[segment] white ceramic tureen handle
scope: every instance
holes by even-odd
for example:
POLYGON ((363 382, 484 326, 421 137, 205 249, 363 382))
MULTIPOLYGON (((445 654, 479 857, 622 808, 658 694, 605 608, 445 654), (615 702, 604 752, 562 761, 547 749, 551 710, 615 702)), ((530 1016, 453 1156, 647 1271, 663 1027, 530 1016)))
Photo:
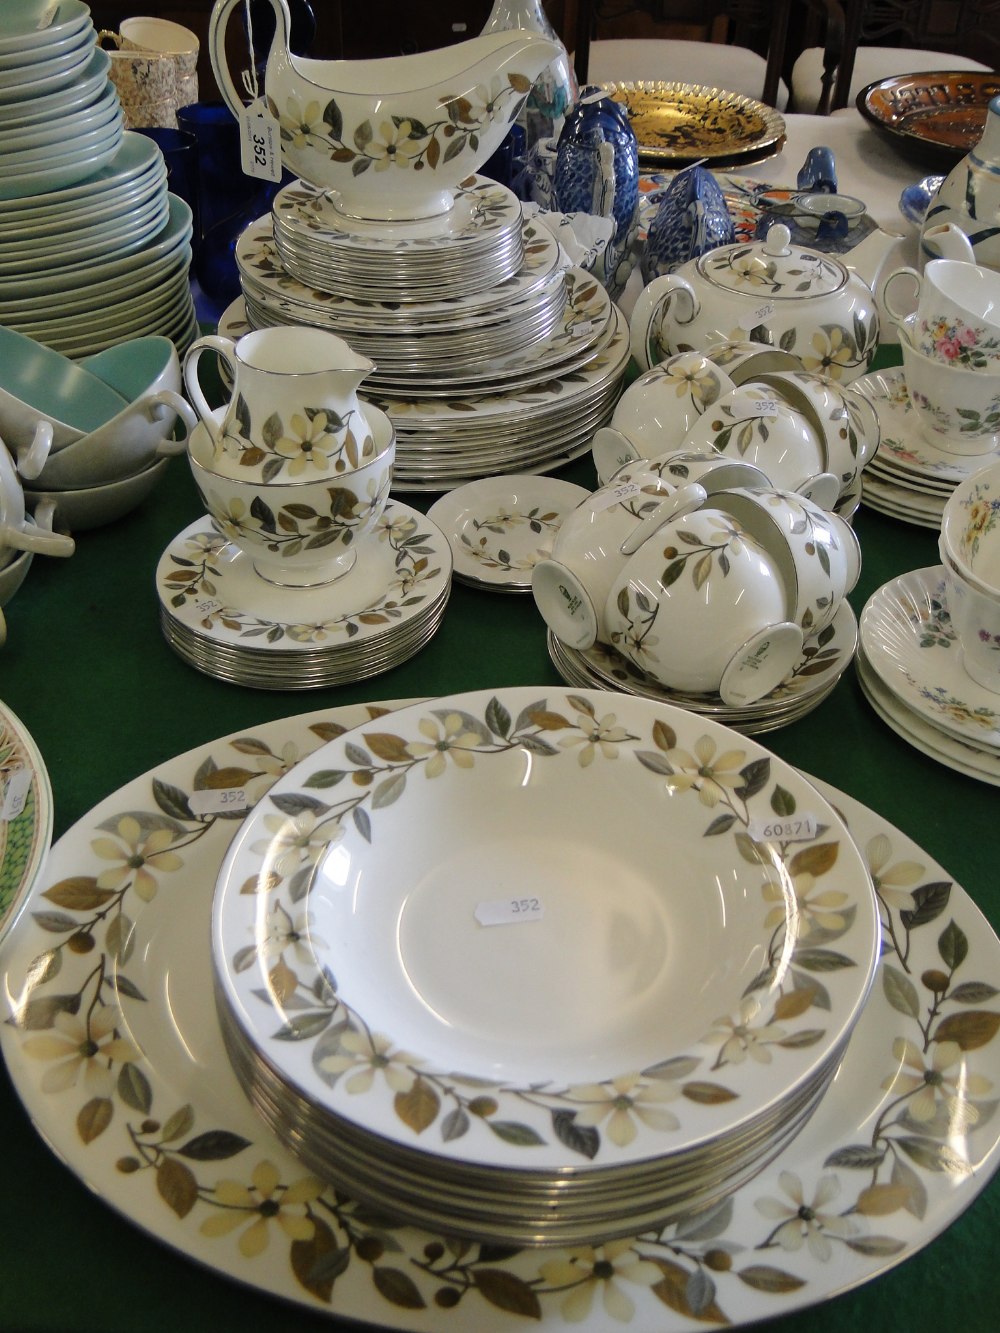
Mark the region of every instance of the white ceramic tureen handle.
POLYGON ((700 303, 690 283, 678 274, 667 274, 656 278, 639 293, 630 321, 630 351, 641 370, 649 370, 660 361, 662 350, 654 342, 653 331, 666 306, 677 299, 676 323, 688 324, 698 315, 700 303))
MULTIPOLYGON (((245 0, 217 0, 210 19, 208 38, 211 65, 222 96, 234 116, 238 117, 244 108, 244 102, 230 75, 226 50, 226 33, 231 13, 245 0)), ((291 19, 285 0, 270 0, 276 19, 276 29, 271 50, 271 55, 277 50, 289 50, 291 19)))

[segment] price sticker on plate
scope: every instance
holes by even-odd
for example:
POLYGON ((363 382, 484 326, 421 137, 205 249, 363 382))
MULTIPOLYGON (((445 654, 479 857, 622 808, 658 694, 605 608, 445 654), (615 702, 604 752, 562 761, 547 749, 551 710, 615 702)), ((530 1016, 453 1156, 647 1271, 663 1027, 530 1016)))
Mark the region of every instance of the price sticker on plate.
POLYGON ((241 166, 246 175, 276 183, 280 181, 282 172, 279 129, 277 120, 270 114, 262 100, 258 99, 240 113, 241 166))
POLYGON ((812 841, 818 834, 818 821, 814 815, 806 813, 786 817, 758 818, 751 821, 748 827, 749 836, 756 842, 783 842, 812 841))
POLYGON ((249 809, 252 803, 243 787, 204 789, 191 793, 188 802, 192 812, 195 816, 218 815, 240 813, 249 809))
POLYGON ((480 925, 493 926, 530 923, 542 919, 544 911, 541 899, 534 896, 489 900, 478 903, 474 911, 475 918, 480 925))
POLYGON ((24 809, 32 781, 32 773, 30 769, 21 767, 15 770, 9 774, 0 808, 0 822, 8 822, 18 817, 24 809))

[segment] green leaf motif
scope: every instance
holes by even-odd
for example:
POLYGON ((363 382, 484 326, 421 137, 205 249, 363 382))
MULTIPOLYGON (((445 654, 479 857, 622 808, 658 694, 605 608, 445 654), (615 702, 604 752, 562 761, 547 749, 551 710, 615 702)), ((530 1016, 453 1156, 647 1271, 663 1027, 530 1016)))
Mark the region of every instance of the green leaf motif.
POLYGON ((196 822, 196 818, 191 810, 187 794, 175 786, 157 778, 152 781, 154 799, 162 811, 173 818, 189 822, 196 822))
POLYGON ((738 1270, 736 1275, 747 1285, 756 1290, 773 1294, 783 1294, 795 1291, 805 1285, 805 1281, 777 1268, 767 1265, 753 1265, 745 1269, 738 1270))
POLYGON ((152 1105, 152 1089, 146 1077, 138 1066, 130 1062, 123 1065, 119 1073, 116 1086, 117 1093, 124 1103, 142 1114, 148 1114, 152 1105))
POLYGON ((381 1266, 377 1266, 372 1269, 372 1281, 380 1295, 394 1305, 408 1309, 423 1309, 427 1305, 411 1277, 400 1269, 381 1266))
POLYGON ((920 1001, 916 988, 905 974, 888 964, 884 964, 882 976, 883 982, 883 991, 887 1000, 894 1009, 910 1018, 918 1019, 920 1014, 920 1001))
POLYGON ((313 1214, 312 1219, 314 1228, 312 1238, 293 1240, 290 1249, 290 1263, 296 1278, 302 1287, 319 1300, 328 1304, 332 1297, 333 1286, 337 1278, 347 1271, 351 1258, 350 1248, 338 1246, 333 1232, 324 1219, 313 1214))
POLYGON ((876 1170, 881 1166, 885 1155, 884 1151, 865 1144, 856 1144, 837 1149, 824 1160, 823 1167, 836 1167, 846 1169, 856 1169, 865 1171, 876 1170))
POLYGON ((518 1316, 540 1320, 542 1316, 541 1304, 537 1295, 529 1284, 509 1271, 495 1268, 476 1268, 471 1274, 474 1285, 487 1302, 497 1308, 518 1316))
POLYGON ((797 807, 794 795, 786 789, 776 784, 770 799, 771 808, 778 816, 787 817, 793 815, 797 807))
POLYGON ((181 1155, 189 1159, 204 1162, 226 1160, 235 1156, 251 1145, 250 1141, 230 1131, 214 1130, 201 1134, 190 1140, 179 1149, 181 1155))
POLYGON ((953 919, 939 938, 938 943, 939 954, 949 968, 954 971, 958 969, 964 961, 968 953, 968 938, 953 919))
POLYGON ((946 1144, 915 1136, 902 1136, 894 1140, 917 1164, 930 1171, 964 1177, 972 1173, 968 1163, 946 1144))
POLYGON ((502 739, 506 739, 510 734, 512 720, 509 712, 496 696, 493 696, 487 706, 485 713, 485 720, 492 733, 502 739))
POLYGON ((597 1129, 591 1126, 577 1125, 575 1112, 557 1108, 552 1114, 553 1129, 558 1140, 571 1150, 590 1160, 596 1156, 600 1146, 600 1137, 597 1129))
POLYGON ((406 772, 396 772, 374 788, 372 795, 372 809, 380 809, 390 805, 400 798, 406 787, 406 772))
POLYGON ((923 925, 933 920, 945 910, 949 902, 952 886, 951 881, 943 881, 920 886, 914 890, 912 895, 915 905, 914 909, 905 909, 900 912, 900 920, 907 930, 923 925))
POLYGON ((516 1147, 530 1147, 543 1145, 544 1141, 532 1127, 521 1122, 509 1121, 499 1121, 491 1119, 486 1121, 492 1131, 503 1141, 516 1147))

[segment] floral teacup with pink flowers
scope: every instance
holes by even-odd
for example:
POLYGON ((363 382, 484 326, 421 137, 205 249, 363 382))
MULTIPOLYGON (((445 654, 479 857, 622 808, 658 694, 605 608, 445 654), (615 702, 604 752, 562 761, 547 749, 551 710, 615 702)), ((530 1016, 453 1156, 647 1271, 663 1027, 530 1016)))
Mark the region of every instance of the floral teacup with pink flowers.
POLYGON ((893 305, 889 294, 897 279, 908 278, 914 282, 917 293, 917 305, 910 333, 911 344, 924 356, 961 369, 1000 373, 1000 273, 965 261, 949 259, 934 259, 926 265, 923 276, 908 268, 898 270, 887 280, 883 295, 887 310, 898 320, 904 317, 893 305))

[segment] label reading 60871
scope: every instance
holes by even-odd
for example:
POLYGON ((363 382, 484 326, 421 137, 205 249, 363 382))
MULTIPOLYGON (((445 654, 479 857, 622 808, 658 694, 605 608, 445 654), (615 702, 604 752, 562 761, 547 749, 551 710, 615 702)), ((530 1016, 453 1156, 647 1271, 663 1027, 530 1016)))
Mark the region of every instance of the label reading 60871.
POLYGON ((815 816, 807 813, 784 817, 760 818, 751 821, 748 827, 748 832, 753 841, 779 841, 783 842, 802 841, 811 841, 817 836, 818 824, 815 816))

